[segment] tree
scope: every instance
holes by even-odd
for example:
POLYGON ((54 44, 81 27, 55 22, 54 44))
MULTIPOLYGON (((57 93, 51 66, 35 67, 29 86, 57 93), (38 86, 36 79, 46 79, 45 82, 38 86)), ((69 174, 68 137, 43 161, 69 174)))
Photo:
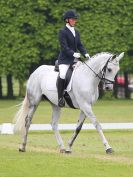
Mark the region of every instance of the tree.
POLYGON ((104 51, 119 53, 123 51, 125 52, 125 59, 123 60, 122 67, 123 70, 133 70, 133 62, 131 59, 131 55, 132 51, 131 47, 133 36, 131 32, 132 18, 132 0, 112 0, 108 1, 102 0, 101 1, 97 0, 79 0, 77 4, 77 0, 66 1, 62 0, 6 0, 1 0, 0 7, 0 24, 1 22, 0 31, 0 74, 4 73, 6 75, 10 74, 16 77, 23 86, 23 81, 28 78, 30 69, 33 65, 37 65, 40 63, 42 64, 49 60, 49 63, 57 58, 59 52, 58 33, 59 29, 63 26, 63 21, 62 14, 67 10, 72 9, 76 9, 79 14, 80 14, 80 18, 77 23, 77 27, 81 34, 81 38, 84 44, 91 55, 104 51))
POLYGON ((7 77, 7 98, 13 98, 13 86, 12 79, 12 75, 8 74, 7 77))
MULTIPOLYGON (((1 5, 0 3, 1 8, 0 17, 1 23, 0 32, 1 30, 0 36, 1 40, 0 41, 0 61, 1 65, 0 68, 0 72, 6 74, 6 75, 10 74, 16 77, 22 85, 23 87, 23 83, 25 79, 29 76, 29 70, 32 64, 37 63, 35 64, 39 63, 40 58, 45 54, 41 51, 45 48, 44 45, 45 43, 42 41, 46 38, 44 38, 45 20, 46 19, 45 15, 37 11, 38 2, 28 1, 20 0, 21 1, 13 0, 14 1, 6 0, 8 1, 1 0, 1 5)), ((44 9, 48 9, 46 8, 44 7, 44 9)))
POLYGON ((2 80, 0 76, 0 98, 2 98, 2 80))

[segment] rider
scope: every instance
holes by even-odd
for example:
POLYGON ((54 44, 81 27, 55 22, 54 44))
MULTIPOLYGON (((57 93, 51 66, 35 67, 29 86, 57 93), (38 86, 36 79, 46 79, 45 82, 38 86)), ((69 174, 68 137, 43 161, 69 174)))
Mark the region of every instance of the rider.
POLYGON ((65 82, 65 78, 67 71, 69 67, 74 61, 74 59, 79 59, 80 57, 80 52, 84 57, 89 58, 91 58, 90 57, 80 40, 80 35, 79 33, 74 27, 76 23, 78 17, 79 17, 74 10, 70 10, 66 12, 65 12, 63 16, 63 18, 66 24, 64 28, 59 31, 59 41, 61 50, 58 58, 59 70, 59 74, 57 90, 58 90, 58 106, 62 107, 65 105, 65 101, 63 97, 64 88, 65 82))

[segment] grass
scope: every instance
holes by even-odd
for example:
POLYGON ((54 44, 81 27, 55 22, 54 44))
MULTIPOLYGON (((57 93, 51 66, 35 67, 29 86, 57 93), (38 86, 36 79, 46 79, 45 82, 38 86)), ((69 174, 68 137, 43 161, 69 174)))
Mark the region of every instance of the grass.
MULTIPOLYGON (((93 111, 97 117, 97 118, 99 121, 100 122, 133 122, 133 118, 132 114, 133 110, 133 101, 131 100, 108 100, 110 101, 104 100, 99 100, 93 107, 93 111)), ((22 100, 0 100, 0 123, 8 122, 12 122, 13 118, 19 107, 14 106, 20 104, 22 100)), ((37 110, 35 113, 33 120, 33 123, 50 123, 51 119, 51 108, 49 103, 47 102, 42 101, 37 110)), ((79 110, 69 109, 63 109, 62 112, 61 116, 60 123, 76 123, 79 114, 79 110)), ((86 124, 87 123, 90 121, 86 120, 86 124)))
MULTIPOLYGON (((73 153, 69 155, 59 153, 59 149, 53 133, 52 131, 30 132, 28 137, 27 152, 25 153, 19 153, 18 149, 20 141, 20 137, 17 135, 0 135, 0 177, 21 177, 25 176, 32 177, 113 177, 131 177, 133 173, 133 131, 126 130, 120 131, 105 131, 105 135, 107 139, 112 147, 114 149, 115 153, 111 155, 106 155, 101 141, 97 132, 95 131, 81 131, 75 142, 73 146, 73 153)), ((98 118, 99 122, 132 122, 132 115, 133 105, 132 100, 101 100, 96 103, 93 107, 94 112, 98 118)), ((18 104, 23 100, 0 100, 0 123, 7 122, 12 122, 13 117, 18 108, 14 106, 18 104)), ((51 115, 51 108, 47 102, 41 102, 41 103, 36 112, 32 123, 49 123, 51 115)), ((63 123, 75 123, 79 113, 79 110, 67 109, 62 110, 62 114, 60 122, 63 123)), ((68 141, 72 134, 72 131, 62 131, 61 133, 66 146, 68 141)))
MULTIPOLYGON (((106 155, 103 149, 103 146, 98 135, 96 131, 82 131, 79 136, 76 140, 73 149, 73 153, 69 155, 59 153, 53 133, 49 132, 41 132, 35 133, 33 132, 29 134, 29 139, 26 153, 19 153, 17 149, 18 149, 18 145, 19 139, 18 135, 0 135, 0 177, 21 177, 25 176, 34 177, 110 177, 114 176, 119 177, 131 177, 133 173, 133 141, 131 141, 133 137, 133 131, 106 131, 105 134, 110 143, 116 152, 112 155, 106 155)), ((72 132, 62 132, 63 139, 67 142, 70 137, 72 132)))

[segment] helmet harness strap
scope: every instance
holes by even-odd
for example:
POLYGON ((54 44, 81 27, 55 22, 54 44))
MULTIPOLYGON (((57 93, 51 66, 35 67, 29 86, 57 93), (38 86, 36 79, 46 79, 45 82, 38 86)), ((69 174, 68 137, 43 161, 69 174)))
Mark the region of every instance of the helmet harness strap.
POLYGON ((67 20, 66 18, 66 23, 69 23, 70 26, 73 27, 70 23, 68 18, 67 20))

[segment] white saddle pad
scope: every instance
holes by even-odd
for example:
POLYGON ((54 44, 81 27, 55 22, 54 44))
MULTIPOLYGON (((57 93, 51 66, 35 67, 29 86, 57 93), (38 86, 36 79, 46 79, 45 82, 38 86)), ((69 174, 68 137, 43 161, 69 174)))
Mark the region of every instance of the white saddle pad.
MULTIPOLYGON (((47 78, 46 83, 46 89, 50 91, 57 91, 56 83, 57 79, 59 73, 54 71, 53 71, 51 72, 50 72, 47 78)), ((78 63, 76 64, 73 72, 72 75, 71 79, 66 89, 66 90, 68 93, 71 89, 73 77, 77 67, 83 62, 78 61, 80 62, 76 62, 78 63)))
POLYGON ((57 90, 56 86, 56 82, 58 74, 58 72, 53 71, 51 72, 50 72, 47 78, 46 83, 46 89, 52 91, 56 91, 57 90))

